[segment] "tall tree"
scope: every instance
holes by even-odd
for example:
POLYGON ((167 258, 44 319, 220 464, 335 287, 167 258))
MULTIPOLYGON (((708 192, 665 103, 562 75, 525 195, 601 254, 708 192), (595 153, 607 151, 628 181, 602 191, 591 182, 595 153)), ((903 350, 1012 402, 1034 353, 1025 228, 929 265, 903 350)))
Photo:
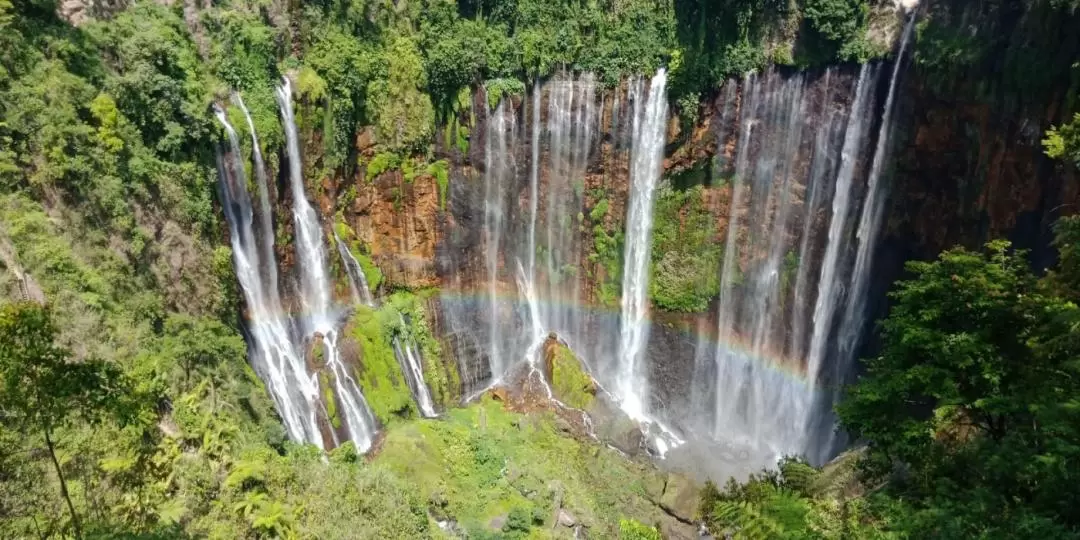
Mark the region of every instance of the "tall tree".
POLYGON ((60 490, 71 516, 72 528, 76 537, 83 536, 79 518, 71 499, 61 465, 56 454, 55 430, 77 416, 95 422, 106 413, 120 410, 119 404, 123 399, 120 374, 114 366, 96 361, 73 362, 71 352, 55 343, 56 329, 48 309, 33 303, 11 303, 0 308, 0 420, 7 428, 24 433, 38 432, 43 436, 50 459, 60 484, 60 490))
MULTIPOLYGON (((1043 537, 1058 535, 1080 524, 1074 509, 1080 498, 1071 484, 1080 478, 1080 402, 1080 345, 1069 335, 1077 320, 1077 304, 1059 296, 1053 279, 1038 280, 1029 269, 1022 252, 1010 253, 1007 241, 991 242, 982 254, 958 248, 944 252, 937 261, 908 263, 913 279, 899 282, 891 296, 895 302, 882 326, 882 354, 866 361, 867 372, 851 389, 837 409, 846 428, 870 443, 867 471, 881 475, 902 471, 894 486, 919 502, 921 511, 912 519, 914 535, 1043 537)), ((1072 268, 1071 255, 1063 249, 1064 268, 1072 268)), ((1064 225, 1058 229, 1063 234, 1072 228, 1064 225)))

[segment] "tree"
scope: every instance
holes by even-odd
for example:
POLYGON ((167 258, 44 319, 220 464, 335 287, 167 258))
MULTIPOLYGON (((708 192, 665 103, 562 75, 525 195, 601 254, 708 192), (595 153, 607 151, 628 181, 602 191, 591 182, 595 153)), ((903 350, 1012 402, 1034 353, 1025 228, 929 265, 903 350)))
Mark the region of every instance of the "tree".
MULTIPOLYGON (((1076 327, 1078 308, 1074 303, 1055 295, 1047 280, 1036 280, 1021 252, 1010 253, 1008 242, 996 241, 982 254, 958 248, 944 252, 937 261, 907 263, 912 279, 898 282, 889 316, 882 324, 882 350, 880 356, 865 361, 867 370, 837 409, 844 427, 870 444, 865 470, 878 478, 899 471, 891 487, 917 504, 905 527, 914 536, 988 536, 1035 537, 1063 534, 1080 523, 1073 509, 1080 499, 1071 485, 1080 477, 1080 407, 1080 345, 1070 337, 1076 327)), ((1063 250, 1063 261, 1070 265, 1072 256, 1063 250)))
POLYGON ((49 456, 60 483, 60 490, 69 511, 75 536, 82 537, 79 519, 71 500, 61 466, 56 456, 56 448, 53 436, 55 430, 77 415, 91 421, 98 419, 107 411, 118 410, 123 390, 119 385, 120 374, 113 366, 97 361, 72 362, 70 351, 55 344, 56 331, 49 310, 33 303, 14 303, 0 307, 0 419, 6 427, 24 433, 38 431, 43 434, 49 456))

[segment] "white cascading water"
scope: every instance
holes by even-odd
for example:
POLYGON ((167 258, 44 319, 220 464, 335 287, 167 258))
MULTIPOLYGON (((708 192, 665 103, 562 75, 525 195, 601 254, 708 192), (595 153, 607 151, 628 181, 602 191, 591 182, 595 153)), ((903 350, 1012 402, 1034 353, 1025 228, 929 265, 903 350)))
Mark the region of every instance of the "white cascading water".
MULTIPOLYGON (((866 327, 867 309, 872 261, 884 210, 885 189, 881 185, 881 178, 885 161, 888 154, 895 95, 905 51, 910 41, 917 16, 910 14, 902 34, 899 49, 893 67, 872 162, 869 173, 866 199, 863 206, 856 234, 858 247, 850 285, 847 291, 847 302, 843 320, 838 331, 838 356, 831 375, 832 381, 842 381, 853 365, 866 327)), ((836 445, 837 432, 833 430, 828 433, 822 452, 830 452, 836 445)), ((840 399, 840 384, 834 384, 829 402, 834 403, 840 399)))
MULTIPOLYGON (((426 383, 419 351, 410 337, 395 335, 392 339, 392 346, 397 360, 411 392, 423 417, 430 418, 437 416, 429 389, 426 383), (400 345, 404 340, 405 346, 400 345)), ((377 304, 371 292, 365 275, 360 264, 336 232, 333 233, 335 242, 349 281, 351 294, 354 304, 375 308, 377 304)), ((402 330, 406 332, 409 327, 403 316, 399 315, 402 330)))
POLYGON ((318 429, 316 411, 321 407, 317 382, 307 373, 303 356, 299 354, 292 337, 289 321, 280 306, 276 282, 264 281, 259 272, 259 268, 276 265, 275 260, 263 261, 254 238, 251 203, 238 139, 223 110, 215 107, 215 115, 226 131, 230 146, 229 161, 221 160, 218 167, 221 185, 222 203, 228 223, 236 273, 246 301, 248 329, 251 336, 250 355, 253 366, 265 383, 289 434, 293 440, 310 442, 322 448, 323 442, 318 429))
POLYGON ((499 103, 489 118, 485 143, 484 195, 485 199, 484 224, 484 241, 488 279, 488 299, 490 309, 488 355, 492 381, 497 380, 504 375, 507 365, 505 356, 513 353, 502 346, 502 319, 510 308, 499 298, 499 262, 504 221, 504 210, 502 202, 506 193, 506 186, 514 174, 514 160, 507 143, 508 131, 512 138, 514 130, 514 115, 506 113, 506 100, 499 103))
MULTIPOLYGON (((693 422, 722 447, 718 452, 742 473, 775 463, 783 455, 803 454, 817 456, 812 447, 821 437, 819 398, 811 372, 802 375, 803 361, 820 345, 820 358, 826 358, 826 339, 836 322, 835 308, 851 265, 848 255, 853 238, 845 222, 857 207, 862 186, 855 183, 861 156, 870 142, 865 132, 873 111, 872 91, 879 70, 865 65, 846 89, 830 69, 812 81, 804 74, 784 75, 774 71, 745 76, 731 129, 721 134, 721 145, 728 135, 734 142, 726 241, 721 267, 716 343, 707 347, 715 356, 698 353, 694 373, 709 385, 692 392, 702 402, 689 405, 702 419, 693 422)), ((736 95, 725 95, 725 111, 736 95)))
POLYGON ((880 184, 884 164, 889 150, 888 146, 896 87, 904 54, 912 34, 916 17, 910 15, 902 35, 897 59, 894 63, 873 159, 868 178, 868 191, 859 222, 857 232, 858 248, 853 275, 853 282, 848 292, 848 300, 844 323, 841 327, 839 346, 841 358, 852 359, 863 329, 871 262, 882 218, 884 190, 880 184))
MULTIPOLYGON (((413 340, 407 336, 403 338, 395 337, 393 341, 393 346, 409 388, 420 410, 421 415, 426 418, 431 418, 437 416, 429 389, 426 384, 424 377, 423 367, 418 350, 413 340)), ((406 320, 399 314, 400 322, 403 329, 408 327, 406 320)))
POLYGON ((269 198, 268 180, 266 176, 266 169, 253 120, 239 93, 232 93, 232 101, 242 110, 251 135, 253 161, 259 205, 259 250, 260 260, 266 263, 260 265, 260 271, 264 273, 265 292, 271 296, 270 300, 276 308, 280 308, 280 298, 278 288, 278 278, 277 265, 269 262, 275 260, 274 247, 274 230, 272 224, 272 213, 269 198))
POLYGON ((365 275, 360 264, 345 244, 334 231, 334 238, 337 249, 342 261, 349 279, 350 290, 354 304, 361 304, 370 307, 374 307, 375 303, 365 275))
POLYGON ((869 112, 864 110, 869 102, 870 86, 867 81, 872 67, 863 64, 856 87, 854 100, 848 120, 832 202, 832 213, 828 230, 828 241, 818 280, 818 292, 812 319, 813 326, 807 359, 807 373, 810 380, 816 380, 826 356, 837 303, 837 286, 841 283, 837 275, 840 269, 841 255, 848 255, 851 239, 846 226, 851 213, 854 199, 852 185, 861 148, 864 141, 866 120, 870 117, 869 112))
POLYGON ((641 80, 635 81, 631 87, 631 98, 634 107, 630 178, 630 197, 626 226, 627 230, 624 258, 622 297, 622 312, 619 349, 621 365, 616 382, 615 392, 625 412, 633 418, 643 420, 647 418, 649 381, 644 366, 644 351, 648 337, 647 308, 653 208, 656 189, 662 168, 667 117, 666 73, 662 68, 651 80, 646 97, 641 80))
POLYGON ((337 345, 338 314, 332 310, 330 282, 320 223, 317 215, 307 200, 304 189, 298 136, 292 106, 291 83, 286 77, 275 93, 281 111, 285 134, 293 201, 293 210, 296 240, 297 266, 299 266, 301 301, 304 307, 305 336, 321 334, 325 343, 326 365, 332 372, 335 395, 340 404, 339 410, 350 438, 361 452, 370 448, 376 432, 376 424, 359 387, 341 360, 337 345))

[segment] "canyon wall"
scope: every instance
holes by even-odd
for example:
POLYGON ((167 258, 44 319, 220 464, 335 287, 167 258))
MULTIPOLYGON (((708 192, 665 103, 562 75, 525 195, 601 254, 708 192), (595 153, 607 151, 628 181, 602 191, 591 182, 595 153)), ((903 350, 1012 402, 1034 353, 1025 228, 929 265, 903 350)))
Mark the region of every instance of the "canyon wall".
MULTIPOLYGON (((967 24, 1009 11, 1002 7, 984 13, 956 2, 924 7, 912 51, 891 61, 804 71, 781 67, 727 82, 702 99, 696 112, 683 108, 669 118, 651 240, 646 408, 679 433, 736 433, 740 441, 720 449, 735 462, 780 452, 807 452, 820 462, 845 443, 833 436, 830 409, 855 357, 874 352, 872 321, 886 313, 886 293, 909 259, 926 259, 955 244, 973 248, 1001 236, 1032 252, 1032 264, 1043 268, 1054 259, 1049 243, 1054 218, 1077 211, 1080 193, 1076 171, 1042 156, 1041 135, 1073 108, 1077 80, 1066 65, 1076 55, 1077 37, 1067 32, 1069 21, 1045 21, 1037 8, 1014 20, 1003 17, 992 27, 1005 34, 997 49, 1044 50, 1030 42, 1033 28, 1043 28, 1061 47, 1045 69, 1056 75, 1030 83, 1017 80, 1018 54, 996 61, 990 48, 964 66, 934 64, 934 47, 967 24), (881 129, 889 110, 893 124, 881 129)), ((517 94, 489 96, 482 85, 442 120, 427 158, 408 158, 380 153, 369 128, 356 134, 355 167, 329 172, 322 168, 318 125, 305 126, 305 163, 310 198, 316 201, 325 224, 352 244, 377 296, 400 290, 423 291, 430 330, 439 343, 441 369, 454 370, 455 389, 439 392, 443 400, 466 398, 501 377, 507 367, 536 355, 532 333, 552 331, 569 344, 601 382, 614 386, 620 366, 620 301, 637 117, 634 107, 644 99, 634 79, 609 88, 585 73, 562 73, 517 94)), ((277 215, 281 261, 291 267, 288 192, 279 174, 277 215)), ((331 261, 339 299, 348 295, 347 272, 340 261, 331 261)))

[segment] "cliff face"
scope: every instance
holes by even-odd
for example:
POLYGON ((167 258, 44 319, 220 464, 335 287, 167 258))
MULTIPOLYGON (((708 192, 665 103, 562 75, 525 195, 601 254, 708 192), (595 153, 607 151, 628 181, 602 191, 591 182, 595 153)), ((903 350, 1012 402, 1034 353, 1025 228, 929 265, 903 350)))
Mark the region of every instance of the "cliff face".
MULTIPOLYGON (((698 110, 669 113, 661 176, 653 205, 646 351, 643 356, 646 407, 682 431, 727 434, 745 429, 769 448, 724 447, 736 467, 754 468, 740 461, 779 452, 816 450, 823 459, 837 448, 830 419, 831 399, 821 397, 806 380, 837 384, 851 376, 854 359, 873 352, 872 322, 886 313, 886 293, 910 259, 927 259, 956 244, 974 248, 991 238, 1004 237, 1031 251, 1036 266, 1052 262, 1051 227, 1056 217, 1077 211, 1080 187, 1076 171, 1043 158, 1040 140, 1047 127, 1067 117, 1076 88, 1056 56, 1056 74, 1020 94, 1014 59, 995 74, 993 62, 968 62, 981 79, 964 78, 934 62, 942 31, 991 16, 944 3, 929 12, 900 68, 891 126, 883 130, 886 99, 892 84, 893 63, 834 67, 815 71, 773 70, 728 82, 700 102, 698 110), (783 427, 802 410, 820 411, 804 422, 807 432, 783 427), (871 165, 881 159, 882 175, 871 165)), ((550 332, 569 345, 605 388, 623 377, 621 304, 634 154, 647 87, 641 79, 606 88, 587 74, 562 74, 492 107, 481 86, 443 125, 426 160, 380 155, 367 130, 357 137, 355 170, 323 176, 311 193, 328 228, 332 222, 384 276, 375 293, 429 289, 424 305, 445 366, 457 366, 451 395, 470 395, 536 352, 550 332)), ((1007 34, 1009 48, 1028 38, 1037 14, 1027 13, 1007 34)), ((321 161, 317 130, 309 130, 304 170, 318 172, 321 161)), ((279 250, 290 241, 287 194, 279 199, 279 250)), ((342 266, 332 261, 342 301, 349 290, 342 266)), ((1058 33, 1063 48, 1076 51, 1078 37, 1058 33)))

